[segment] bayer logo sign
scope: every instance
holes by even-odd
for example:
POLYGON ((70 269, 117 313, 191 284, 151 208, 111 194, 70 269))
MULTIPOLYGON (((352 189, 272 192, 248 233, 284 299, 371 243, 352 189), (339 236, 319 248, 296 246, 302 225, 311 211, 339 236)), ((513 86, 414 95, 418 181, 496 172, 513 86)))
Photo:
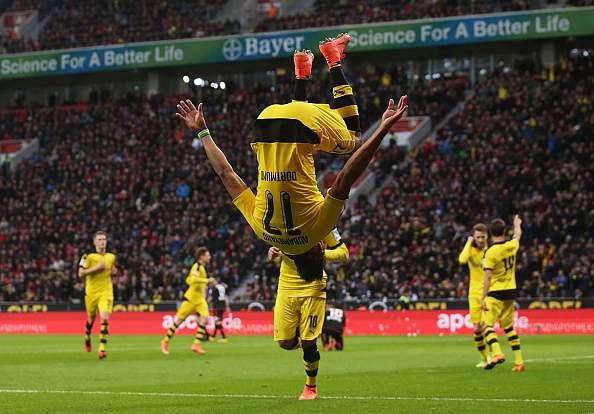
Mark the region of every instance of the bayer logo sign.
POLYGON ((233 61, 238 59, 242 55, 243 49, 241 41, 239 39, 231 38, 233 39, 228 39, 223 43, 222 52, 226 60, 233 61))

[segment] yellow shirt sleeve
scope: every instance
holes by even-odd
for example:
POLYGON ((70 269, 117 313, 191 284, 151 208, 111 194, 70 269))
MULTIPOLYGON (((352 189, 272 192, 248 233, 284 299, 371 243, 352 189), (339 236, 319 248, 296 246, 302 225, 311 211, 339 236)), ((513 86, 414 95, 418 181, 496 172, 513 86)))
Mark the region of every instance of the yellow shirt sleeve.
POLYGON ((467 241, 464 247, 459 256, 458 260, 460 264, 467 264, 470 257, 471 250, 471 246, 472 246, 470 241, 467 241))
POLYGON ((495 266, 496 262, 496 255, 492 252, 494 251, 490 249, 486 251, 483 261, 483 269, 486 270, 493 270, 495 266))
POLYGON ((518 253, 517 252, 519 249, 519 240, 515 239, 511 239, 513 240, 508 241, 508 244, 514 248, 514 253, 518 253))
POLYGON ((344 262, 348 261, 349 257, 349 252, 347 246, 341 240, 340 234, 337 229, 335 229, 327 235, 323 240, 326 245, 325 254, 324 253, 325 259, 331 262, 344 262))

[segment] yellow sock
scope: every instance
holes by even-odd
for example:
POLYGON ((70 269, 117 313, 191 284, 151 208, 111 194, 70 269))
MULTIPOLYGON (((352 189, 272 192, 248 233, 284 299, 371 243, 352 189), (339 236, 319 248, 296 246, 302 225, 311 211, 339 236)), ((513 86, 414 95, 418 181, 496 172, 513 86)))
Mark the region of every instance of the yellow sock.
POLYGON ((174 322, 170 327, 168 330, 166 335, 163 339, 167 342, 169 342, 172 337, 174 336, 177 329, 179 325, 174 322))
POLYGON ((500 346, 498 342, 498 337, 493 328, 489 326, 486 326, 483 332, 484 338, 489 346, 491 347, 492 354, 495 355, 499 355, 497 356, 503 355, 500 346))
POLYGON ((486 347, 486 346, 482 332, 478 330, 474 332, 474 339, 476 347, 480 354, 483 361, 487 361, 488 359, 488 353, 486 347))
POLYGON ((303 359, 304 367, 306 375, 306 385, 312 387, 316 386, 317 377, 320 358, 320 355, 317 349, 317 344, 313 343, 315 344, 304 349, 303 350, 303 359))
POLYGON ((105 351, 108 338, 109 334, 108 329, 108 322, 106 321, 102 321, 101 324, 100 338, 99 351, 105 351))
POLYGON ((205 325, 201 325, 199 324, 197 329, 195 338, 193 343, 200 343, 203 341, 208 341, 208 332, 206 331, 206 327, 205 325))
POLYGON ((515 363, 516 365, 524 363, 522 354, 521 349, 519 337, 517 333, 512 326, 504 330, 507 335, 509 343, 513 352, 514 356, 515 363))

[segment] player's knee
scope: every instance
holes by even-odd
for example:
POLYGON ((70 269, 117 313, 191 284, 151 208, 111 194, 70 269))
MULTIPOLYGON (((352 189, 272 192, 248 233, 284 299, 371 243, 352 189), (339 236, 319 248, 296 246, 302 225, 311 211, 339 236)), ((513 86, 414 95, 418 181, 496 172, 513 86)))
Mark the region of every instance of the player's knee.
POLYGON ((282 340, 278 341, 279 346, 283 349, 288 350, 293 350, 299 347, 299 340, 296 336, 295 338, 288 340, 282 340))
POLYGON ((315 342, 311 345, 306 347, 303 347, 303 358, 305 362, 311 363, 320 360, 320 354, 317 348, 317 344, 315 342))

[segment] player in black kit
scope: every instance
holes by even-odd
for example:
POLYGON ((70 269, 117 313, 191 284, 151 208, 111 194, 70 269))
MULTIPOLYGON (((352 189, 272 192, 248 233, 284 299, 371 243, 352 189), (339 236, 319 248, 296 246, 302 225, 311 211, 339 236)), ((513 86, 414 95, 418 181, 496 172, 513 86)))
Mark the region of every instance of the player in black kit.
POLYGON ((344 343, 343 334, 346 321, 346 316, 343 310, 336 307, 332 300, 327 302, 325 318, 322 331, 322 340, 325 350, 329 351, 334 350, 343 351, 344 343))
POLYGON ((221 281, 218 277, 214 282, 209 283, 208 294, 210 305, 215 322, 215 329, 210 338, 214 341, 218 331, 221 333, 221 337, 217 342, 223 343, 227 342, 227 338, 223 328, 223 319, 225 311, 229 311, 229 304, 226 292, 227 285, 221 281))

